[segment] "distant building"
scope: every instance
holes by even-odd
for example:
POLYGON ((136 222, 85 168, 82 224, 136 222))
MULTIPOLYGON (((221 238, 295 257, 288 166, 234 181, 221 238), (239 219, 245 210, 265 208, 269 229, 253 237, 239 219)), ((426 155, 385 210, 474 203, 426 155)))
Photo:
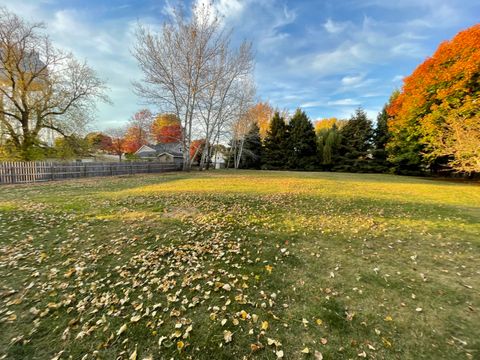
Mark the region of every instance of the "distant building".
POLYGON ((155 145, 151 144, 144 145, 138 149, 135 153, 135 155, 143 159, 154 159, 164 163, 180 165, 183 163, 183 147, 181 143, 160 143, 155 145))
POLYGON ((219 151, 212 155, 211 160, 212 165, 217 169, 225 168, 226 166, 226 158, 224 154, 221 152, 219 151))

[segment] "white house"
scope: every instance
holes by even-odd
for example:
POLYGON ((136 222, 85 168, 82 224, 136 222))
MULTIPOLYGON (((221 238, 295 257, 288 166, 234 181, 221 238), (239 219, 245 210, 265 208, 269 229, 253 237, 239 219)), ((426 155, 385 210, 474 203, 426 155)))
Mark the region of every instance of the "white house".
POLYGON ((225 168, 226 166, 226 160, 227 160, 225 156, 222 152, 218 151, 213 155, 212 154, 211 161, 212 165, 217 169, 225 168))

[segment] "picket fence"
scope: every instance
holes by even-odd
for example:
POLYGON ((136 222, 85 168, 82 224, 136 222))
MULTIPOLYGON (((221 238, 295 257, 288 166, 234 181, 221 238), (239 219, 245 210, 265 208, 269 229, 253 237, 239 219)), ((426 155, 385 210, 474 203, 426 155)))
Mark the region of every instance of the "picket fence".
POLYGON ((180 170, 180 165, 155 162, 112 162, 70 163, 35 161, 31 162, 0 162, 0 184, 17 184, 24 183, 41 182, 65 179, 80 178, 103 176, 128 175, 143 173, 156 173, 180 170))

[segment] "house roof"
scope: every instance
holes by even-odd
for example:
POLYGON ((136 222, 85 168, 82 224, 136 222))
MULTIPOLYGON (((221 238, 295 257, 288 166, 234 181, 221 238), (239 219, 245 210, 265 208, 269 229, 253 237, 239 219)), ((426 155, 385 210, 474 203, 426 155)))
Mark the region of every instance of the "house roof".
POLYGON ((136 154, 147 153, 152 152, 152 150, 155 151, 155 152, 157 156, 163 154, 163 153, 167 153, 174 156, 175 157, 183 157, 182 148, 182 144, 180 143, 160 143, 155 145, 153 144, 148 144, 143 146, 139 149, 137 150, 136 154))
POLYGON ((172 155, 174 157, 179 158, 183 158, 183 155, 180 153, 179 153, 163 152, 157 155, 160 156, 165 154, 172 155))

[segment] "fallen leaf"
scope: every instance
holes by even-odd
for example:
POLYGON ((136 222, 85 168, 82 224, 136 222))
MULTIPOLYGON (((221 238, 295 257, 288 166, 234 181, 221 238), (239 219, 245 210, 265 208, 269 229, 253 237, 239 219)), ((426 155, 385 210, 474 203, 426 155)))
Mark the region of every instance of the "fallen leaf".
POLYGON ((184 347, 184 342, 182 341, 178 341, 177 344, 177 349, 178 351, 182 351, 182 350, 184 347))
POLYGON ((131 317, 130 321, 134 323, 139 321, 141 318, 141 316, 140 315, 136 315, 136 316, 131 317))
POLYGON ((124 331, 125 332, 127 328, 127 324, 123 324, 117 332, 117 336, 121 335, 124 331))
POLYGON ((227 330, 225 330, 224 333, 224 337, 225 343, 228 343, 232 341, 232 337, 233 335, 231 331, 227 330))
POLYGON ((136 360, 137 358, 137 348, 135 348, 134 352, 130 355, 129 360, 136 360))

